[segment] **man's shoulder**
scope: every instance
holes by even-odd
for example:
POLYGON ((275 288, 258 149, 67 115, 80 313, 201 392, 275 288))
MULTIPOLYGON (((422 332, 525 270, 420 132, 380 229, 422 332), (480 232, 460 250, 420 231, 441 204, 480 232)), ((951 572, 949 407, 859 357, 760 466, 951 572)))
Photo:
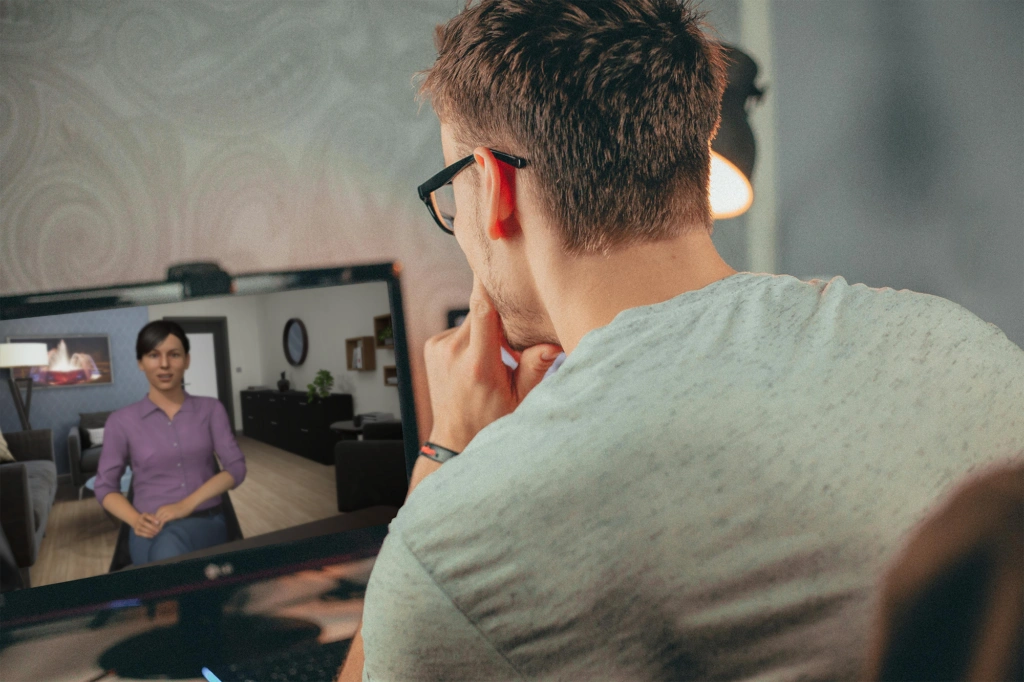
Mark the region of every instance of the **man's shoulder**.
POLYGON ((551 453, 538 451, 530 427, 523 423, 523 415, 513 413, 483 430, 461 455, 447 462, 420 483, 404 504, 394 522, 396 529, 404 530, 413 553, 436 540, 441 543, 456 537, 470 537, 489 528, 515 529, 526 521, 517 521, 528 505, 524 500, 517 501, 516 497, 529 496, 535 506, 544 498, 557 497, 561 489, 572 485, 572 480, 553 471, 558 461, 551 453))
POLYGON ((895 347, 904 345, 927 352, 941 351, 1004 357, 1024 362, 1024 351, 1010 341, 999 327, 982 319, 960 304, 939 296, 907 290, 896 290, 889 288, 874 289, 862 284, 848 285, 850 292, 846 315, 847 326, 860 328, 862 334, 880 333, 885 342, 895 347))
MULTIPOLYGON (((501 466, 502 459, 509 462, 504 455, 509 454, 514 458, 514 454, 493 451, 491 447, 480 447, 473 442, 462 455, 448 461, 418 485, 401 509, 399 515, 409 522, 421 519, 433 524, 439 513, 453 516, 456 523, 462 514, 467 513, 499 489, 507 486, 510 476, 515 477, 514 467, 501 466)), ((509 450, 515 448, 511 444, 509 450)))
POLYGON ((806 331, 819 335, 830 342, 842 341, 842 337, 867 341, 865 347, 872 347, 872 338, 894 346, 904 343, 912 345, 920 341, 931 347, 956 345, 981 346, 1013 354, 1021 352, 997 326, 985 321, 958 303, 939 296, 906 289, 895 289, 888 287, 872 287, 863 283, 849 283, 841 276, 824 279, 800 280, 790 276, 765 276, 747 282, 749 287, 763 287, 767 293, 763 296, 741 296, 740 308, 747 306, 767 316, 764 323, 777 329, 787 322, 806 331))

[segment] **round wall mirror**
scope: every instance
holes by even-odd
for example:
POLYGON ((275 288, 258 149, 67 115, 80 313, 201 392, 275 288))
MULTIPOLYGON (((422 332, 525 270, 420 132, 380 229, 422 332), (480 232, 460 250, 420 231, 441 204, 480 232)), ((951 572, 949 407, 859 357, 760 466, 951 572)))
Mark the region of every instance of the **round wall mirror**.
POLYGON ((297 318, 291 318, 286 324, 284 329, 283 340, 284 350, 287 361, 294 366, 299 366, 305 361, 308 350, 308 337, 306 329, 302 321, 297 318))

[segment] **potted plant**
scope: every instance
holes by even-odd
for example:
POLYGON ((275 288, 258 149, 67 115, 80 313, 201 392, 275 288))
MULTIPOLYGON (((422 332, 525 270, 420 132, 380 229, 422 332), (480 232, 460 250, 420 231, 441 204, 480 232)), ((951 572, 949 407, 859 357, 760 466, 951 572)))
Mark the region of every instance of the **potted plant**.
POLYGON ((313 403, 316 398, 323 399, 328 397, 334 384, 334 379, 329 371, 321 369, 318 372, 312 383, 307 385, 307 403, 313 403))
POLYGON ((380 329, 377 334, 377 341, 380 346, 389 347, 393 346, 394 342, 392 325, 388 324, 380 329))

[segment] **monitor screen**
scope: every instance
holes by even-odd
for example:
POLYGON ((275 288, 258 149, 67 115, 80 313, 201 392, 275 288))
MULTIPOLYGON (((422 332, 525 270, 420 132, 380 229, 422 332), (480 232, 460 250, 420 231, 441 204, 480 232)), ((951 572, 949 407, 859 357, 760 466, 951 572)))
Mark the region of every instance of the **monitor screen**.
MULTIPOLYGON (((7 369, 0 404, 0 426, 15 450, 22 426, 13 393, 18 390, 32 431, 50 430, 60 495, 28 502, 33 519, 20 519, 5 504, 1 520, 7 536, 16 521, 30 522, 37 537, 9 537, 4 542, 30 544, 12 551, 30 587, 4 592, 0 613, 7 626, 120 603, 159 598, 218 583, 239 585, 311 566, 327 566, 341 557, 373 555, 400 500, 392 493, 387 506, 380 506, 378 475, 406 480, 419 448, 397 263, 230 276, 214 268, 172 269, 167 281, 85 290, 0 297, 0 344, 46 344, 48 365, 7 369), (178 322, 191 342, 183 383, 187 395, 220 402, 245 466, 245 478, 212 509, 226 516, 227 540, 195 551, 141 565, 131 562, 128 527, 100 505, 95 495, 96 486, 118 489, 129 500, 156 472, 163 490, 172 465, 153 467, 145 447, 104 440, 108 415, 144 401, 151 385, 136 356, 139 330, 154 319, 178 322), (344 453, 375 445, 390 456, 375 458, 375 468, 350 467, 344 453), (124 459, 114 482, 109 465, 99 476, 100 462, 116 455, 124 459)), ((213 471, 233 466, 219 453, 211 453, 213 471)))

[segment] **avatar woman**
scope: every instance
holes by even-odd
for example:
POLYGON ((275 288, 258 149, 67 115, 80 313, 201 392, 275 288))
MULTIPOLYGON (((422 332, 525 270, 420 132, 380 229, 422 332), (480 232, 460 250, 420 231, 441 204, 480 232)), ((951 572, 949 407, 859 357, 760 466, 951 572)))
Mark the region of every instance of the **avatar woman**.
POLYGON ((227 542, 226 520, 221 508, 221 494, 241 484, 247 472, 244 457, 237 444, 224 405, 215 398, 188 395, 183 388, 184 371, 190 366, 189 342, 182 328, 174 322, 159 320, 145 325, 137 336, 136 350, 138 365, 151 384, 146 398, 113 412, 107 420, 95 487, 96 497, 102 507, 131 527, 129 545, 132 563, 138 565, 173 557, 227 542), (133 475, 133 503, 120 493, 120 479, 129 464, 133 475), (216 474, 215 452, 224 470, 216 474))

